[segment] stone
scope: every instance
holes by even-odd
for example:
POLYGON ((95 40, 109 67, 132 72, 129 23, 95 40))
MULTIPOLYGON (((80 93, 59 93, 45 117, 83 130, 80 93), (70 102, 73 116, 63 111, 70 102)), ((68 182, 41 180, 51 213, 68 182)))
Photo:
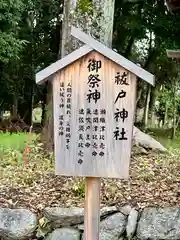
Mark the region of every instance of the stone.
POLYGON ((29 239, 33 234, 37 226, 37 220, 36 215, 29 211, 30 210, 22 209, 16 209, 0 208, 0 235, 3 239, 7 239, 20 240, 29 239))
MULTIPOLYGON (((121 213, 116 213, 108 217, 100 222, 100 240, 119 240, 119 239, 124 232, 126 227, 126 225, 127 217, 121 213)), ((83 235, 83 240, 85 240, 84 237, 83 235)))
MULTIPOLYGON (((102 240, 119 240, 119 238, 117 234, 114 234, 109 232, 103 231, 105 232, 101 231, 100 234, 100 235, 99 239, 102 240)), ((83 240, 85 240, 84 238, 83 240)))
POLYGON ((140 146, 145 148, 146 149, 158 152, 165 152, 166 150, 167 149, 163 146, 157 141, 153 138, 147 134, 144 133, 134 126, 133 129, 133 141, 136 146, 140 146))
POLYGON ((144 148, 140 146, 136 145, 133 145, 132 151, 132 155, 148 155, 148 151, 144 148))
MULTIPOLYGON (((48 207, 43 210, 43 214, 45 218, 47 218, 53 228, 65 227, 72 226, 80 224, 84 222, 84 209, 82 208, 73 207, 71 208, 67 208, 51 207, 53 208, 48 207)), ((118 211, 116 207, 114 206, 110 207, 103 207, 100 211, 101 218, 109 214, 111 214, 118 211)), ((78 225, 80 226, 79 229, 84 228, 84 226, 82 225, 78 225)))
POLYGON ((145 208, 142 213, 141 217, 138 224, 137 232, 137 236, 139 239, 146 240, 150 239, 154 240, 158 239, 169 240, 176 240, 180 239, 180 207, 170 207, 166 208, 145 208))
POLYGON ((138 216, 138 211, 137 211, 134 209, 132 209, 128 217, 128 219, 126 229, 126 234, 128 239, 132 239, 135 233, 137 224, 138 216))
MULTIPOLYGON (((118 210, 116 206, 112 206, 108 207, 104 207, 101 209, 100 210, 100 218, 101 220, 111 214, 118 212, 118 210)), ((79 224, 78 227, 79 230, 84 231, 84 224, 79 224)))
POLYGON ((100 214, 101 218, 108 215, 113 213, 118 212, 118 210, 116 206, 108 206, 110 207, 106 206, 108 207, 102 207, 104 208, 100 209, 100 214))
POLYGON ((43 210, 43 214, 48 220, 53 228, 66 227, 76 225, 84 222, 84 210, 83 208, 71 207, 73 208, 69 208, 51 207, 53 208, 48 207, 43 210))
POLYGON ((60 228, 55 230, 46 237, 45 240, 80 240, 80 232, 78 230, 69 228, 60 228))
POLYGON ((129 215, 132 209, 130 205, 126 205, 122 207, 119 209, 120 212, 127 216, 129 215))
POLYGON ((125 216, 121 213, 117 213, 110 216, 103 220, 100 224, 100 236, 101 236, 100 240, 115 240, 117 238, 118 240, 120 236, 124 233, 126 225, 127 220, 126 216, 125 216), (108 235, 108 239, 107 237, 108 235))

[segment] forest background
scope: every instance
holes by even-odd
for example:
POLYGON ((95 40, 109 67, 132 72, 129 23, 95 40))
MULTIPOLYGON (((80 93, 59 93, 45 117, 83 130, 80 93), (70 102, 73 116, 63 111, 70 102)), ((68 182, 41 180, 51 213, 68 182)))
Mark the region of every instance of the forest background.
MULTIPOLYGON (((0 7, 0 100, 1 121, 3 112, 8 111, 11 113, 11 118, 21 118, 28 127, 32 125, 33 108, 41 107, 42 115, 40 119, 40 126, 45 129, 44 133, 49 127, 47 126, 49 117, 47 84, 42 86, 37 86, 35 82, 35 73, 56 61, 61 55, 62 24, 63 14, 63 0, 57 0, 35 1, 27 0, 1 0, 0 7)), ((180 16, 169 12, 163 1, 158 0, 134 1, 122 0, 124 1, 115 1, 114 16, 114 22, 112 48, 125 57, 139 64, 144 68, 152 73, 156 76, 155 87, 148 86, 145 82, 139 81, 137 92, 136 109, 136 120, 135 124, 142 129, 169 129, 170 137, 174 138, 176 130, 178 130, 180 115, 180 94, 179 63, 167 57, 166 49, 178 49, 180 42, 180 24, 179 26, 180 16)), ((79 12, 91 11, 92 1, 86 0, 87 1, 79 0, 77 7, 79 12)))

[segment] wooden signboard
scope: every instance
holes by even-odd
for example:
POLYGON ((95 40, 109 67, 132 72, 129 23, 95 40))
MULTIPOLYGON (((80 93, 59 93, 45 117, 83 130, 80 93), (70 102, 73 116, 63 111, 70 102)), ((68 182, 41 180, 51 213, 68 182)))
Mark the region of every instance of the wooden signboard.
POLYGON ((97 52, 93 51, 56 74, 53 83, 54 113, 55 158, 56 160, 56 174, 70 176, 87 176, 100 177, 123 178, 128 178, 129 164, 131 149, 132 132, 135 106, 136 76, 97 52))
POLYGON ((85 240, 99 240, 100 204, 100 177, 121 178, 128 179, 134 116, 136 97, 136 79, 138 77, 153 85, 154 83, 154 76, 135 64, 113 51, 78 29, 72 27, 71 34, 85 44, 85 45, 36 74, 36 83, 41 84, 48 80, 53 82, 54 129, 55 155, 55 170, 57 175, 74 176, 86 176, 85 201, 85 240))

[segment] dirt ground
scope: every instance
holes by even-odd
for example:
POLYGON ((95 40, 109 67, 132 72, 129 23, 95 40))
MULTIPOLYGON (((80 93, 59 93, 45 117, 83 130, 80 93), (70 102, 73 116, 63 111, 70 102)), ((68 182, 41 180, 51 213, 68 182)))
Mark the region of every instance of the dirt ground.
MULTIPOLYGON (((101 201, 102 205, 117 205, 122 206, 127 204, 139 208, 143 208, 146 206, 173 206, 180 205, 180 162, 178 153, 171 153, 165 154, 150 154, 143 156, 132 156, 129 181, 125 181, 117 179, 102 179, 101 190, 101 201)), ((35 162, 30 162, 24 169, 22 166, 10 165, 3 167, 0 164, 0 206, 13 208, 20 207, 25 207, 36 213, 40 213, 43 208, 52 206, 66 207, 75 206, 84 207, 84 178, 75 178, 55 176, 53 167, 48 160, 41 160, 37 161, 38 157, 35 162)))

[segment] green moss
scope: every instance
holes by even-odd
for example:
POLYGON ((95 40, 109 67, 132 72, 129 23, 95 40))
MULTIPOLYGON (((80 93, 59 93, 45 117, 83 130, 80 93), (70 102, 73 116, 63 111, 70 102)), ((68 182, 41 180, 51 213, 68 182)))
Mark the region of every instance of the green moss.
POLYGON ((78 0, 77 7, 76 6, 76 11, 80 11, 84 13, 87 12, 92 12, 93 8, 93 2, 90 0, 78 0))

